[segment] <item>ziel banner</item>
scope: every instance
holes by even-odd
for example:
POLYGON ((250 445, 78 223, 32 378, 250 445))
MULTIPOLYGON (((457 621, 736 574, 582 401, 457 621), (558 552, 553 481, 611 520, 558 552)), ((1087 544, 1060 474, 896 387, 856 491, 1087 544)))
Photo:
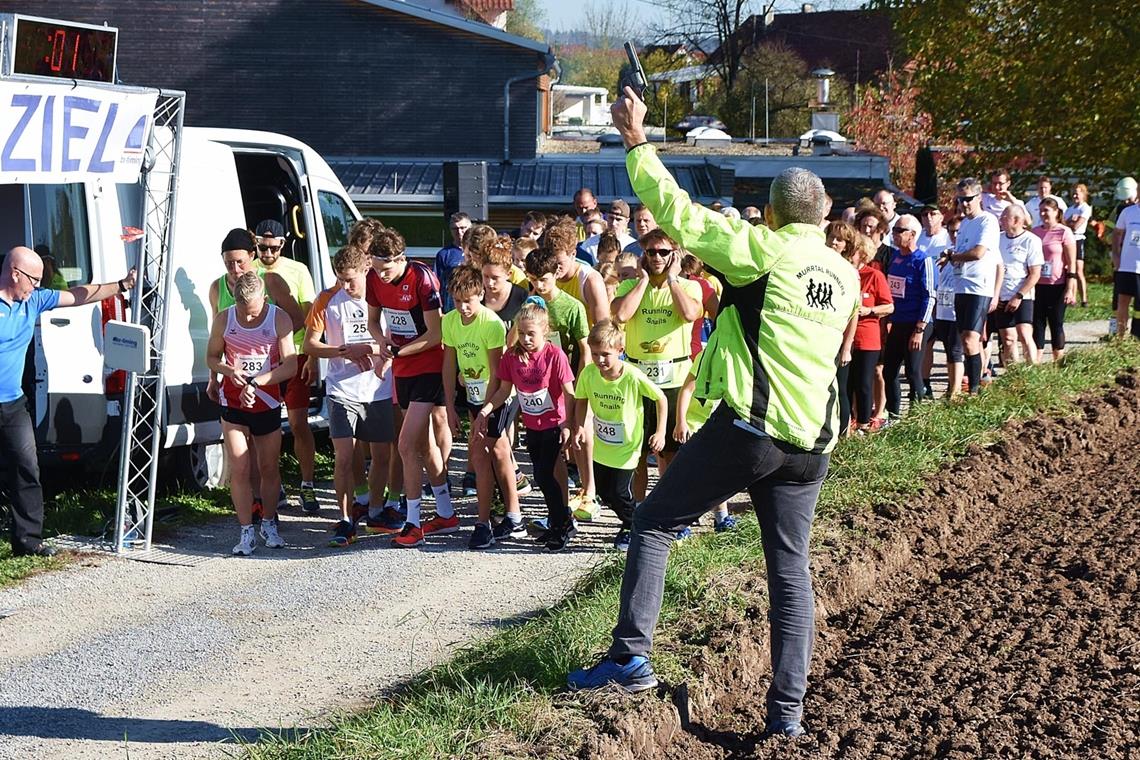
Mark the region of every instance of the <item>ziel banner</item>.
POLYGON ((149 139, 157 93, 117 91, 113 89, 69 84, 0 81, 0 183, 49 184, 80 182, 101 178, 114 183, 133 183, 138 180, 145 148, 149 139))

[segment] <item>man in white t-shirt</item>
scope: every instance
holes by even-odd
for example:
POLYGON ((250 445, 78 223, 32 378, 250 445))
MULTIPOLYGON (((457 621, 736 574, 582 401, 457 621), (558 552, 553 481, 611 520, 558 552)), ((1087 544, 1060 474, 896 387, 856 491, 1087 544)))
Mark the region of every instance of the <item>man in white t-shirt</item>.
MULTIPOLYGON (((616 199, 611 203, 609 212, 606 216, 607 231, 617 236, 620 248, 623 250, 637 241, 629 234, 630 208, 627 202, 621 199, 616 199)), ((580 244, 580 248, 587 253, 596 261, 598 247, 601 237, 601 233, 588 238, 580 244)))
POLYGON ((1118 336, 1123 337, 1127 334, 1129 325, 1129 310, 1134 299, 1140 298, 1140 205, 1134 204, 1124 208, 1119 215, 1113 235, 1112 248, 1112 257, 1115 273, 1115 288, 1117 295, 1116 311, 1118 336))
POLYGON ((961 220, 954 250, 944 252, 939 263, 951 262, 955 279, 955 311, 957 325, 962 338, 965 370, 969 393, 975 393, 980 385, 983 359, 982 335, 986 333, 986 317, 997 308, 1003 273, 1003 267, 999 247, 1000 232, 998 218, 982 210, 982 190, 980 182, 973 178, 965 178, 958 183, 956 200, 961 220))
POLYGON ((1013 204, 1024 206, 1025 204, 1014 196, 1010 190, 1011 182, 1009 173, 1004 169, 1000 169, 991 173, 989 191, 982 194, 981 207, 983 211, 992 215, 996 218, 1000 218, 1001 213, 1008 205, 1013 204))
POLYGON ((943 226, 943 215, 940 207, 934 204, 928 204, 920 210, 920 219, 923 229, 918 238, 917 245, 918 250, 925 252, 928 257, 936 259, 947 249, 952 246, 949 233, 943 226))
POLYGON ((1041 226, 1041 220, 1039 209, 1042 198, 1053 198, 1057 203, 1063 216, 1068 206, 1061 197, 1052 193, 1051 178, 1042 174, 1037 181, 1037 195, 1025 202, 1025 208, 1029 215, 1030 219, 1029 229, 1041 226))

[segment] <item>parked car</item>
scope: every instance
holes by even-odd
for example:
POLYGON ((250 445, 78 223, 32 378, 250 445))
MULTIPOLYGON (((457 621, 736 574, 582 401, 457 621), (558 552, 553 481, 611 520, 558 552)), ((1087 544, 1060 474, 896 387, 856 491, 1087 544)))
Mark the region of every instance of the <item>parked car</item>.
POLYGON ((727 130, 727 126, 720 120, 712 116, 694 114, 685 117, 674 125, 674 129, 687 132, 698 127, 709 127, 721 130, 727 130))

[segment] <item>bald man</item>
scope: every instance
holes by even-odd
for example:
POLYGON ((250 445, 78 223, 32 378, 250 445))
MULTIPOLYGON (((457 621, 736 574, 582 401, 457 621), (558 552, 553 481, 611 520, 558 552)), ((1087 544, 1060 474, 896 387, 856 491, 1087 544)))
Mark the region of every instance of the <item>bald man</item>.
POLYGON ((37 253, 27 247, 16 247, 9 251, 0 270, 0 471, 3 483, 12 504, 12 550, 14 555, 51 557, 56 551, 42 541, 43 505, 33 424, 21 385, 26 354, 41 313, 52 309, 94 303, 134 288, 136 274, 134 268, 119 282, 97 285, 82 285, 59 291, 42 288, 43 262, 37 253))

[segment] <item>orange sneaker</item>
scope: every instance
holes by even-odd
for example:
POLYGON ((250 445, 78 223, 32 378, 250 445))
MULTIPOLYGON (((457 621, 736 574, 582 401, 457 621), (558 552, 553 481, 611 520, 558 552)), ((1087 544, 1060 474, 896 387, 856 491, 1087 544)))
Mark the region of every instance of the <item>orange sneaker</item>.
POLYGON ((444 518, 437 515, 424 522, 422 526, 422 534, 425 535, 437 534, 441 535, 454 533, 458 531, 460 526, 460 522, 458 516, 454 514, 450 517, 444 518))
POLYGON ((403 528, 392 540, 393 545, 400 547, 411 548, 425 544, 422 528, 406 522, 403 528))

